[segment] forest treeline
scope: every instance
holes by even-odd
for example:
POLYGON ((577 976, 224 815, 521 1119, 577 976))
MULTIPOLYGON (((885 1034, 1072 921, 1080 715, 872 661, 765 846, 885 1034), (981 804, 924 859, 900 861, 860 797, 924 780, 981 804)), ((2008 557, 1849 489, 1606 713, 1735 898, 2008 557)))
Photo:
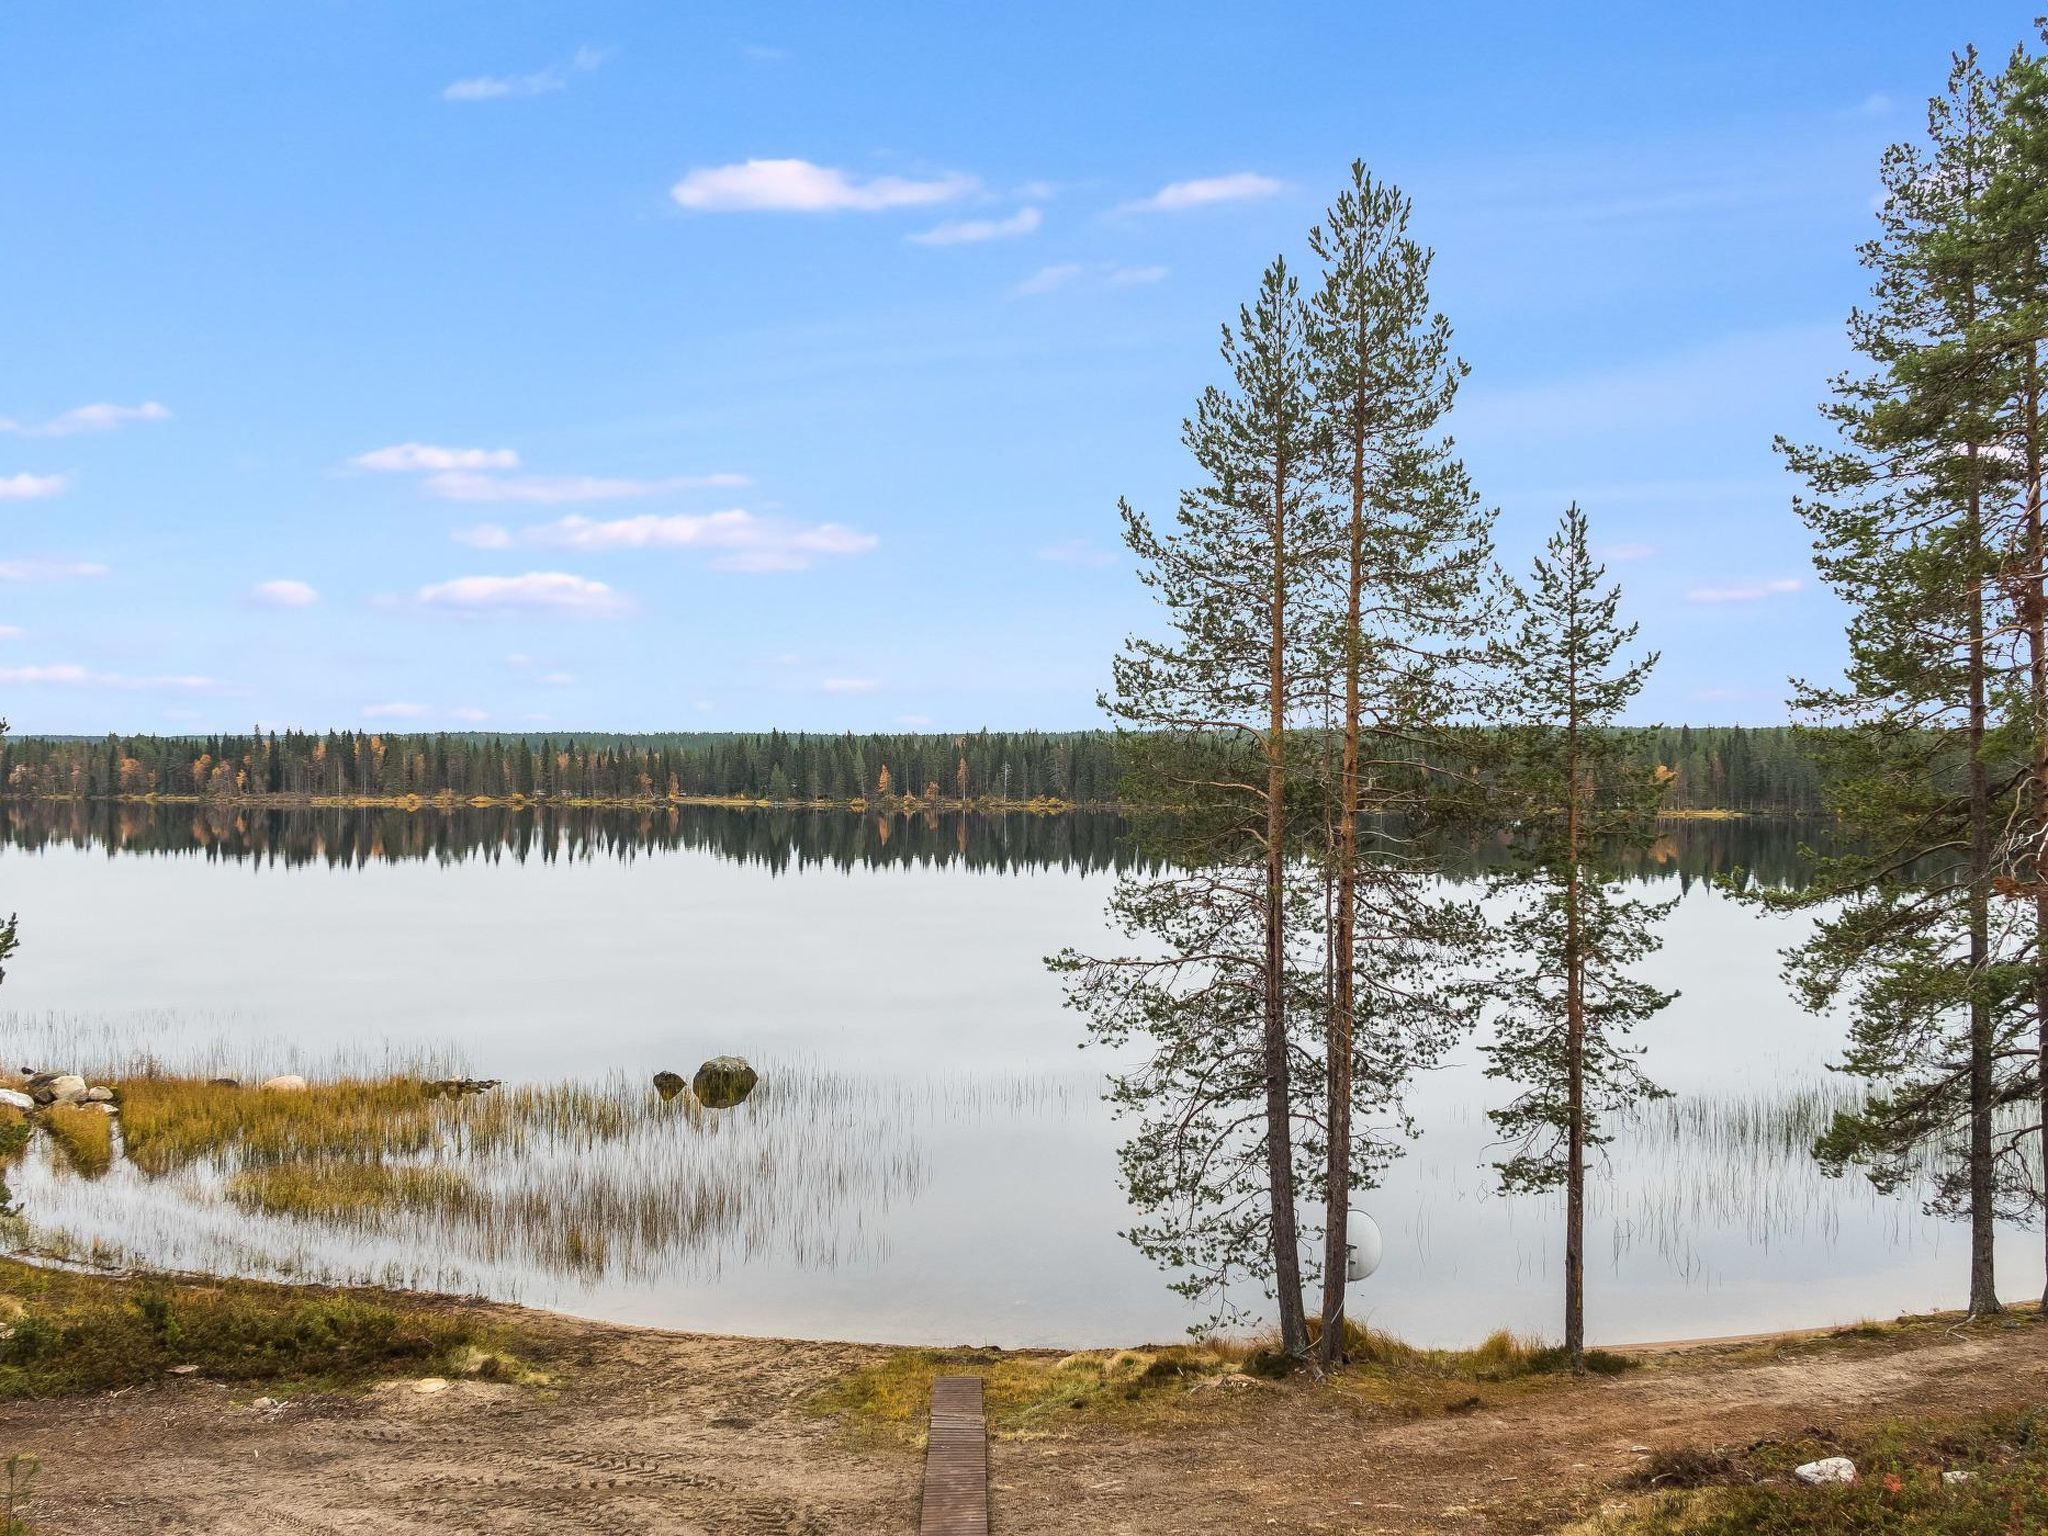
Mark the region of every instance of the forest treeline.
MULTIPOLYGON (((1123 765, 1115 732, 982 731, 970 734, 661 733, 580 733, 571 737, 469 733, 285 732, 209 736, 18 737, 0 741, 0 780, 9 796, 83 798, 195 796, 209 799, 438 796, 499 799, 628 801, 738 798, 793 803, 912 798, 956 803, 1049 801, 1100 808, 1116 804, 1123 765)), ((1822 811, 1820 778, 1801 732, 1792 727, 1660 726, 1617 733, 1625 754, 1636 768, 1667 772, 1666 809, 1797 815, 1822 811)))

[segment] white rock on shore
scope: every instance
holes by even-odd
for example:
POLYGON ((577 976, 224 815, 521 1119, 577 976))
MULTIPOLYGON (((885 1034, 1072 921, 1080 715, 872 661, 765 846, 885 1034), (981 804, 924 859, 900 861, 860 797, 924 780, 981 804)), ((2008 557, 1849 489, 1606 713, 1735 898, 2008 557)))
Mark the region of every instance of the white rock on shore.
POLYGON ((1794 1477, 1807 1485, 1850 1484, 1856 1481, 1857 1473, 1854 1463, 1847 1457, 1835 1456, 1800 1465, 1794 1469, 1794 1477))
POLYGON ((284 1074, 264 1081, 260 1086, 262 1090, 285 1092, 299 1092, 308 1090, 308 1082, 303 1076, 296 1074, 284 1074))
POLYGON ((11 1089, 0 1089, 0 1104, 25 1111, 32 1110, 35 1106, 35 1101, 30 1095, 11 1089))

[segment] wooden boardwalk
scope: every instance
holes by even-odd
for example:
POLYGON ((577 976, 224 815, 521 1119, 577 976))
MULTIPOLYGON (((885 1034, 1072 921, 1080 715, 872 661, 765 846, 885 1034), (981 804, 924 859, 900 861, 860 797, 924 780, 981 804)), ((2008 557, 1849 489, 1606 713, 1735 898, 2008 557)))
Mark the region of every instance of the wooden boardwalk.
POLYGON ((989 1529, 986 1426, 982 1380, 977 1377, 940 1377, 934 1382, 925 1473, 918 1536, 987 1536, 989 1529))

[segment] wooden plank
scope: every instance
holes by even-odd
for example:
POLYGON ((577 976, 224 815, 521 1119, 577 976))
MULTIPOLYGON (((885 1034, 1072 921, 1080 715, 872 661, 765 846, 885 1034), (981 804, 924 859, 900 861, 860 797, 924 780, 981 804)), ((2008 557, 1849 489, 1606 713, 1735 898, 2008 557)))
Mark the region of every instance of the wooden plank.
POLYGON ((925 1474, 918 1536, 987 1536, 989 1525, 987 1473, 987 1440, 982 1381, 977 1377, 940 1377, 934 1382, 925 1474))

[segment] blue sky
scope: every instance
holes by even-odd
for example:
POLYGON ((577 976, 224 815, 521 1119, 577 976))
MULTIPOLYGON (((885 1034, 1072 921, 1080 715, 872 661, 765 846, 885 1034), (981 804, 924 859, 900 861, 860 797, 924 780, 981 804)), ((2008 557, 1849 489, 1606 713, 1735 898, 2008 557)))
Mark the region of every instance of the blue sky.
POLYGON ((1354 156, 1408 190, 1471 376, 1453 427, 1518 567, 1571 497, 1584 503, 1661 664, 1641 719, 1779 721, 1787 672, 1826 673, 1841 653, 1841 611, 1814 583, 1771 435, 1807 433, 1856 299, 1881 147, 1916 130, 1952 48, 1973 40, 1996 56, 2027 34, 2028 7, 1978 4, 793 6, 336 0, 13 1, 0 12, 0 701, 18 732, 310 727, 578 729, 1086 726, 1120 637, 1153 621, 1115 539, 1118 496, 1165 513, 1184 474, 1178 421, 1216 369, 1216 333, 1276 251, 1293 255, 1354 156))

